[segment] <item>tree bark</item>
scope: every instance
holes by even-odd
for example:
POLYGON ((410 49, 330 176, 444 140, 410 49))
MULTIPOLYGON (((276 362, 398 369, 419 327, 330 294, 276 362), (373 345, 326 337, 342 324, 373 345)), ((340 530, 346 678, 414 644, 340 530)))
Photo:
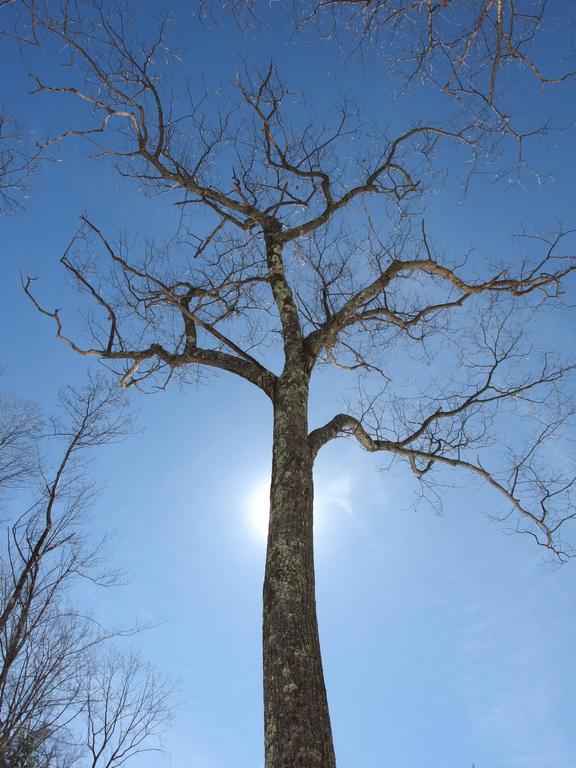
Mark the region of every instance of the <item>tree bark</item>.
POLYGON ((335 768, 335 758, 322 665, 316 612, 313 543, 313 457, 308 438, 307 412, 309 375, 302 366, 287 366, 277 383, 274 400, 274 435, 270 517, 264 587, 263 653, 264 659, 265 768, 335 768))

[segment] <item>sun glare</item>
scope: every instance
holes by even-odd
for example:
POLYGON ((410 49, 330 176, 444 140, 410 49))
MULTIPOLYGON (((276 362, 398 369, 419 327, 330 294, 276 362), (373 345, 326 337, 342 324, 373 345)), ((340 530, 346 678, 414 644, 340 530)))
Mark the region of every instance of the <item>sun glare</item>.
MULTIPOLYGON (((346 476, 340 476, 335 478, 331 477, 321 479, 316 485, 314 511, 315 518, 314 522, 316 534, 323 532, 328 519, 334 518, 334 514, 340 512, 349 517, 352 513, 351 497, 352 493, 350 478, 346 476)), ((246 512, 248 527, 257 538, 265 540, 268 532, 269 515, 270 507, 269 497, 270 489, 269 480, 264 480, 253 486, 246 499, 246 512)))
POLYGON ((247 510, 248 514, 248 520, 251 530, 260 538, 267 538, 269 515, 269 497, 270 489, 269 482, 265 481, 254 487, 248 498, 247 510))

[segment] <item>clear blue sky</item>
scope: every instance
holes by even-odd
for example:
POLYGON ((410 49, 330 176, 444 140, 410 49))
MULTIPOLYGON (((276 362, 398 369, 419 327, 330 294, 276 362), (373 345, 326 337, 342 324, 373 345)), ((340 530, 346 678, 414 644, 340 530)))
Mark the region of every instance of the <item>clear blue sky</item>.
MULTIPOLYGON (((415 503, 416 486, 406 470, 383 471, 379 457, 365 454, 354 444, 340 441, 324 448, 317 463, 317 571, 320 630, 338 763, 343 768, 569 768, 576 766, 574 724, 576 621, 576 570, 573 563, 557 570, 542 563, 542 552, 526 537, 513 537, 487 519, 496 499, 458 476, 457 487, 446 489, 443 517, 415 503)), ((180 705, 164 743, 171 757, 143 756, 132 763, 135 768, 169 765, 178 768, 260 768, 263 764, 260 640, 264 537, 255 522, 270 469, 271 407, 264 396, 244 382, 222 375, 203 384, 144 396, 131 391, 141 432, 99 453, 90 469, 105 489, 94 510, 94 532, 113 531, 109 558, 131 575, 129 584, 99 596, 94 611, 112 624, 140 619, 160 626, 133 641, 162 673, 178 681, 180 705)), ((60 384, 83 381, 89 364, 56 341, 51 324, 32 310, 19 289, 19 269, 40 278, 37 290, 47 305, 62 308, 72 321, 79 303, 57 262, 85 210, 113 237, 121 229, 137 240, 170 235, 177 216, 170 197, 146 198, 102 161, 86 161, 87 146, 72 141, 58 150, 58 161, 45 165, 25 210, 0 221, 2 364, 8 366, 3 387, 37 401, 49 412, 60 384)), ((184 0, 175 9, 180 22, 176 32, 189 49, 187 76, 205 75, 211 88, 232 83, 243 61, 265 65, 272 53, 281 72, 316 105, 351 91, 371 119, 395 123, 426 111, 426 95, 392 102, 382 69, 350 60, 342 67, 341 54, 331 41, 295 38, 282 30, 241 39, 232 27, 202 32, 184 0)), ((473 243, 481 256, 501 253, 510 247, 509 234, 524 225, 543 228, 573 216, 574 136, 543 142, 537 152, 552 175, 539 186, 493 185, 479 179, 463 201, 453 189, 431 200, 426 217, 437 236, 456 249, 473 243)), ((0 40, 1 101, 37 136, 63 128, 76 109, 61 99, 27 96, 30 87, 9 40, 0 40)), ((312 427, 337 411, 348 386, 339 375, 317 377, 312 396, 312 427)), ((575 328, 550 324, 541 331, 550 344, 567 350, 575 328)), ((545 106, 560 115, 567 102, 551 93, 545 106)))

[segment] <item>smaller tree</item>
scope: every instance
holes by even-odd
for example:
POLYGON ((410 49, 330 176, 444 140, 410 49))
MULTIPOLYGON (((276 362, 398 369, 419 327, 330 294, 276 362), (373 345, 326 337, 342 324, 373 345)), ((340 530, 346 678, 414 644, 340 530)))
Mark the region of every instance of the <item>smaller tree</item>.
POLYGON ((36 453, 33 449, 41 428, 41 420, 39 410, 31 403, 10 396, 4 393, 0 393, 0 493, 5 492, 9 489, 17 488, 26 482, 33 475, 37 457, 36 453))
POLYGON ((85 716, 87 753, 92 767, 112 768, 122 765, 130 758, 149 749, 150 738, 158 734, 160 726, 164 724, 168 710, 169 690, 152 669, 141 661, 139 656, 134 654, 124 655, 112 651, 87 679, 85 692, 86 710, 85 716))
POLYGON ((4 215, 9 211, 22 206, 22 200, 28 189, 29 177, 39 162, 39 150, 32 150, 26 146, 22 129, 18 122, 0 108, 0 215, 4 215))
MULTIPOLYGON (((39 143, 32 142, 21 124, 0 102, 0 217, 15 209, 21 208, 30 189, 30 178, 36 171, 41 161, 42 148, 39 143)), ((15 6, 18 11, 23 11, 26 28, 34 33, 34 3, 30 6, 26 3, 9 0, 0 0, 0 41, 8 28, 13 25, 15 37, 20 37, 15 22, 17 17, 8 10, 8 6, 15 6)))
POLYGON ((149 740, 168 716, 168 687, 134 657, 102 657, 103 644, 122 632, 105 630, 70 603, 70 591, 78 578, 86 577, 102 585, 113 583, 115 575, 100 568, 100 546, 90 546, 82 530, 95 488, 84 476, 84 457, 86 450, 120 437, 129 423, 117 390, 97 380, 82 390, 65 389, 60 395, 65 417, 50 420, 48 430, 43 430, 37 409, 29 403, 5 396, 0 399, 0 486, 10 509, 18 502, 28 502, 23 512, 14 514, 0 554, 0 768, 69 768, 73 765, 114 768, 149 746, 149 740), (61 454, 51 474, 46 467, 44 441, 64 443, 61 454), (5 497, 10 489, 19 491, 17 497, 5 497), (100 719, 104 726, 94 727, 100 719))

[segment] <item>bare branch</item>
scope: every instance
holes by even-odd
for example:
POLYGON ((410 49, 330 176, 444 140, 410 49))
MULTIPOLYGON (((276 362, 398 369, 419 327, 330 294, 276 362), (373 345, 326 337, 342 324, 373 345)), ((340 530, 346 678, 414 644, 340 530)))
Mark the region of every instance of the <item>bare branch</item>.
MULTIPOLYGON (((443 454, 441 450, 427 451, 410 447, 410 441, 390 441, 372 437, 364 428, 359 420, 349 414, 338 414, 325 425, 312 431, 309 436, 312 452, 316 453, 325 444, 341 435, 349 435, 355 437, 362 447, 369 452, 386 452, 406 458, 415 474, 421 478, 437 464, 465 470, 479 477, 501 494, 516 512, 534 526, 536 532, 525 529, 517 529, 521 532, 531 534, 536 540, 538 544, 548 549, 562 562, 572 556, 572 550, 567 550, 556 537, 561 526, 575 517, 576 513, 569 513, 558 519, 548 507, 548 503, 558 496, 571 490, 576 481, 576 475, 552 491, 548 488, 543 488, 538 511, 529 508, 517 494, 518 488, 517 478, 524 467, 524 463, 520 462, 511 469, 513 481, 507 485, 481 463, 443 454)), ((533 449, 542 443, 547 434, 540 434, 534 444, 533 449)))
POLYGON ((534 266, 521 265, 520 274, 511 275, 509 269, 505 269, 484 280, 472 281, 460 276, 456 270, 441 263, 433 257, 424 232, 423 243, 427 258, 403 260, 392 258, 384 270, 370 283, 357 291, 326 321, 317 329, 310 334, 307 341, 317 355, 323 348, 333 346, 340 332, 366 321, 381 321, 392 324, 405 331, 428 319, 430 315, 459 308, 472 297, 484 294, 508 294, 515 297, 522 297, 537 292, 547 296, 559 295, 562 281, 576 270, 576 259, 571 256, 556 256, 556 250, 559 244, 573 234, 573 230, 559 232, 553 239, 543 256, 534 266), (386 306, 372 304, 399 278, 415 276, 419 274, 446 282, 458 291, 457 298, 442 302, 430 304, 407 316, 393 312, 386 306))
MULTIPOLYGON (((57 336, 78 353, 87 356, 96 356, 113 361, 128 361, 128 366, 121 378, 121 385, 128 386, 136 382, 135 375, 144 363, 155 359, 172 369, 195 364, 218 368, 239 375, 262 389, 268 394, 272 393, 274 377, 257 361, 220 333, 214 325, 205 322, 190 310, 190 301, 195 297, 210 297, 234 287, 228 283, 209 290, 197 289, 191 285, 185 293, 178 295, 152 275, 133 268, 123 259, 117 256, 98 228, 85 219, 91 230, 96 232, 115 264, 119 266, 125 275, 133 275, 159 288, 159 296, 181 316, 186 333, 186 339, 183 350, 171 352, 158 343, 152 343, 148 347, 137 349, 127 347, 124 338, 120 335, 118 318, 112 306, 71 261, 67 251, 62 260, 63 265, 105 310, 109 325, 105 342, 101 347, 81 348, 64 333, 58 310, 50 311, 42 307, 31 292, 32 277, 22 278, 22 285, 27 295, 40 312, 54 320, 57 336), (237 354, 230 354, 219 349, 199 348, 196 344, 196 335, 192 328, 196 325, 200 325, 237 354)), ((153 366, 146 375, 150 375, 158 369, 153 366)))
MULTIPOLYGON (((331 32, 342 39, 342 29, 353 30, 356 50, 371 46, 396 72, 401 71, 408 82, 418 77, 424 77, 450 94, 470 96, 485 103, 505 124, 508 120, 499 105, 512 78, 527 72, 533 77, 539 89, 574 79, 575 72, 562 66, 561 51, 557 58, 555 74, 544 74, 537 62, 539 54, 537 43, 546 40, 547 22, 553 13, 546 2, 511 2, 507 0, 484 0, 474 4, 459 0, 449 0, 440 3, 397 0, 322 0, 306 4, 302 15, 305 22, 316 21, 322 30, 327 24, 331 32)), ((569 25, 570 12, 563 7, 559 21, 569 25)), ((231 4, 236 8, 248 5, 244 0, 232 0, 231 4)))

